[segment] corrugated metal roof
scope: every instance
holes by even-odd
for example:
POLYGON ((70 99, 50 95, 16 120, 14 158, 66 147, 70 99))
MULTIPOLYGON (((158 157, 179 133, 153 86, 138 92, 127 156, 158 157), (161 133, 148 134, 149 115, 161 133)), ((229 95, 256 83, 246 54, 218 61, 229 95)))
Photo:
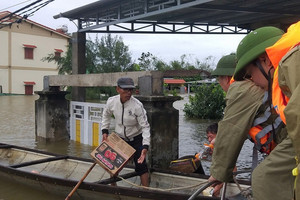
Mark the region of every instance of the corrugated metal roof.
MULTIPOLYGON (((211 26, 216 25, 218 30, 218 25, 233 26, 250 30, 263 26, 270 25, 279 27, 285 29, 291 24, 300 20, 300 1, 298 0, 210 0, 133 0, 129 1, 109 0, 101 0, 94 3, 54 16, 55 18, 64 17, 71 19, 78 19, 81 23, 81 27, 79 31, 96 31, 104 27, 106 31, 110 31, 109 27, 113 25, 124 23, 140 23, 145 24, 146 22, 150 24, 168 24, 172 25, 176 24, 189 25, 206 24, 211 26)), ((203 30, 204 32, 213 33, 211 30, 203 30)), ((196 26, 200 33, 202 28, 196 26)), ((130 27, 129 32, 133 31, 130 27)), ((170 28, 171 32, 175 30, 170 28)), ((211 29, 212 27, 207 27, 211 29)))

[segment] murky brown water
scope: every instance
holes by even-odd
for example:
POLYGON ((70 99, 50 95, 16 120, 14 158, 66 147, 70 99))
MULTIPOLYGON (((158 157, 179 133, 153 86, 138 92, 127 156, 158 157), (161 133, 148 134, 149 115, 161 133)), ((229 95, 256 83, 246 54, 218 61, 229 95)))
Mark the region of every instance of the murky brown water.
MULTIPOLYGON (((48 151, 61 154, 65 154, 88 158, 90 158, 90 153, 93 148, 92 146, 77 143, 72 141, 51 143, 36 142, 35 139, 34 103, 38 96, 21 96, 0 96, 0 142, 48 151)), ((203 149, 203 143, 207 143, 205 131, 207 126, 214 121, 204 120, 189 120, 184 117, 183 106, 187 101, 188 97, 186 95, 183 101, 174 102, 174 107, 180 110, 179 135, 179 156, 193 155, 203 149)), ((33 190, 29 188, 12 183, 7 184, 0 181, 0 200, 12 200, 16 199, 31 200, 38 200, 42 199, 46 200, 55 199, 62 199, 53 195, 46 194, 33 190)), ((251 167, 251 159, 250 157, 252 150, 250 142, 246 142, 239 158, 238 165, 239 170, 251 167)), ((209 173, 209 163, 203 163, 206 173, 209 173)))

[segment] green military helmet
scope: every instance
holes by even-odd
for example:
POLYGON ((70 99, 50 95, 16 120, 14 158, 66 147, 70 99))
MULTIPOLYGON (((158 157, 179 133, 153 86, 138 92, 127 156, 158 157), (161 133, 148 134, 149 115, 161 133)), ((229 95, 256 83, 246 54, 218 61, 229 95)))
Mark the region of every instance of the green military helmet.
POLYGON ((235 70, 236 64, 236 55, 235 53, 231 53, 231 54, 224 56, 220 59, 215 70, 213 71, 211 75, 216 76, 233 76, 235 70))
POLYGON ((276 41, 280 39, 284 32, 280 29, 275 27, 267 26, 269 27, 265 27, 259 28, 253 31, 243 38, 241 42, 239 44, 237 50, 237 64, 234 75, 234 79, 237 80, 242 80, 245 74, 245 67, 250 63, 260 56, 260 55, 264 53, 266 48, 272 46, 276 41))

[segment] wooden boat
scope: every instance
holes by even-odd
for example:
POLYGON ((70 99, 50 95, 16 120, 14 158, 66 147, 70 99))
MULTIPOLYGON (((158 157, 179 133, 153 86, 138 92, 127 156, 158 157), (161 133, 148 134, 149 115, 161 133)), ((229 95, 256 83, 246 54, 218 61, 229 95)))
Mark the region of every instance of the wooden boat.
MULTIPOLYGON (((69 156, 65 156, 26 148, 13 145, 4 144, 0 143, 0 175, 1 181, 11 181, 27 185, 38 190, 43 190, 48 193, 53 193, 62 197, 66 197, 73 188, 84 175, 94 162, 92 159, 86 159, 69 156)), ((133 200, 140 199, 179 200, 188 199, 195 191, 206 183, 208 177, 204 175, 173 172, 165 170, 152 169, 150 173, 150 189, 141 189, 139 176, 135 173, 132 167, 125 167, 119 174, 120 178, 110 178, 110 175, 102 168, 98 165, 96 165, 70 199, 107 199, 111 200, 116 199, 133 200), (110 183, 117 181, 117 186, 111 186, 110 183)), ((227 197, 235 196, 241 192, 233 182, 227 185, 227 197)), ((199 195, 194 199, 220 199, 215 197, 207 197, 199 195)), ((244 189, 249 187, 246 183, 239 185, 244 189)))

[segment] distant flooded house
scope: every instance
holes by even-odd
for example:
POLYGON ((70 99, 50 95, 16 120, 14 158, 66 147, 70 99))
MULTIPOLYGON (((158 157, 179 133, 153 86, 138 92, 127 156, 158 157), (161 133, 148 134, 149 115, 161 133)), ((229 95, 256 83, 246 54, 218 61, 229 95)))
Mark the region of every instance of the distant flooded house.
POLYGON ((33 91, 38 91, 43 90, 43 77, 46 75, 58 75, 57 65, 53 62, 42 61, 42 58, 46 57, 50 54, 53 54, 58 57, 63 55, 67 51, 67 47, 69 43, 70 36, 66 34, 66 30, 60 29, 55 30, 20 16, 13 15, 9 11, 0 12, 0 46, 1 44, 0 53, 0 89, 3 93, 26 94, 33 94, 33 91))
POLYGON ((164 90, 169 91, 173 91, 180 92, 180 94, 182 94, 190 91, 189 88, 190 85, 182 78, 195 78, 203 80, 206 80, 211 77, 211 75, 208 71, 200 69, 193 69, 191 70, 169 70, 165 71, 163 75, 164 79, 164 90))

